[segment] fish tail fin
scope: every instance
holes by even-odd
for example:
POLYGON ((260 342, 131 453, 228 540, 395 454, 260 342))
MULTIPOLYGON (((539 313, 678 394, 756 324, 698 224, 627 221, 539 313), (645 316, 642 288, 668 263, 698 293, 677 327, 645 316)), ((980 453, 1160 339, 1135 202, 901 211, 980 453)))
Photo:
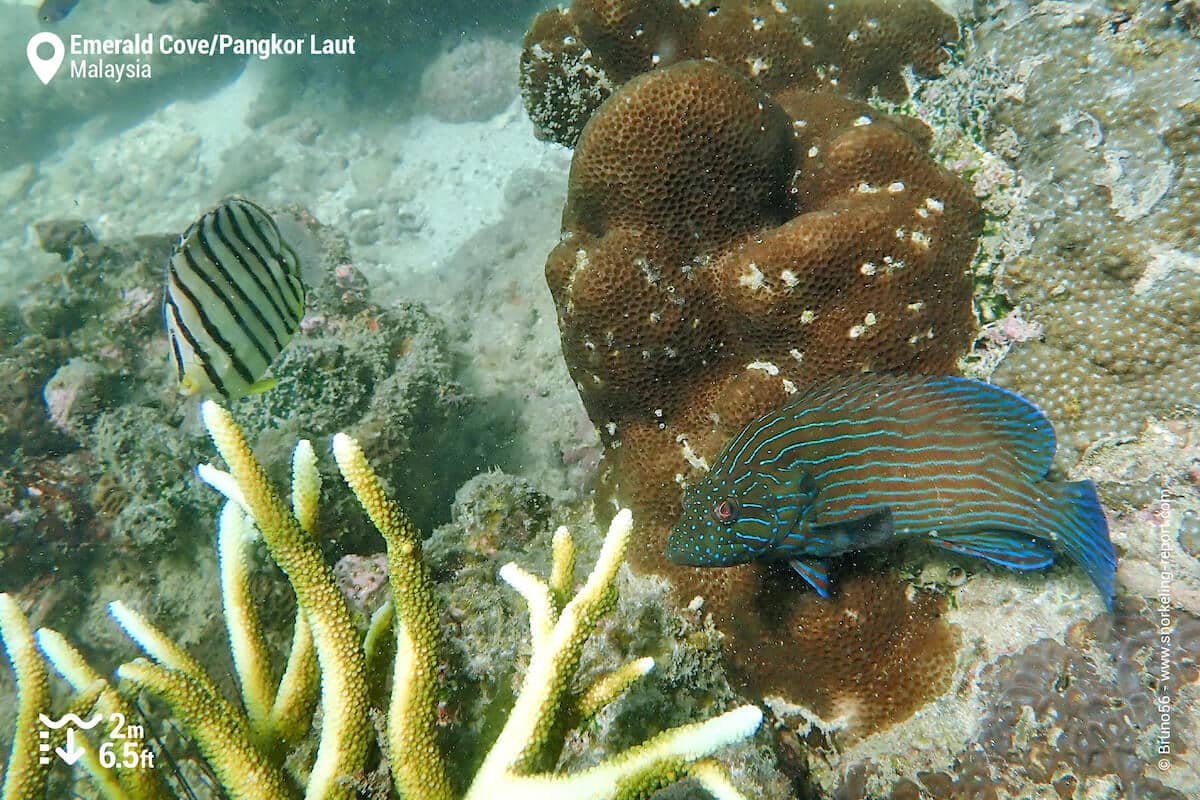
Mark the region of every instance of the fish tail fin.
POLYGON ((1108 526, 1093 483, 1089 480, 1048 485, 1050 504, 1045 520, 1058 544, 1070 559, 1083 568, 1102 594, 1108 608, 1112 610, 1116 564, 1116 554, 1109 536, 1108 526))

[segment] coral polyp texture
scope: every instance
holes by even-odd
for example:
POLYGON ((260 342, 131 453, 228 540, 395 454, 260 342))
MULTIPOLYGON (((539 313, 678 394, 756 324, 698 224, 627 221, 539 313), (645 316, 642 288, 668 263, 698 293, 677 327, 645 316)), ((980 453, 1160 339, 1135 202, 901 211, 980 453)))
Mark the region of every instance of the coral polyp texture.
MULTIPOLYGON (((971 340, 974 327, 968 269, 981 225, 979 209, 965 185, 925 156, 930 132, 913 119, 884 115, 859 101, 821 92, 791 91, 768 97, 746 78, 716 63, 689 61, 632 78, 599 108, 581 135, 572 165, 562 240, 547 259, 546 276, 557 306, 563 351, 573 378, 605 444, 608 489, 647 522, 633 556, 637 567, 670 575, 684 600, 703 594, 736 654, 759 645, 764 605, 787 610, 796 594, 789 583, 780 583, 781 596, 757 605, 751 600, 765 592, 758 566, 708 571, 668 566, 663 556, 666 532, 680 511, 680 482, 698 473, 739 427, 805 385, 847 371, 949 372, 971 340)), ((923 691, 897 691, 899 707, 853 715, 860 731, 902 717, 922 702, 923 691)), ((772 670, 785 694, 809 698, 824 679, 772 670)), ((770 651, 794 664, 799 643, 790 617, 770 651)), ((944 663, 951 636, 933 634, 933 662, 944 663)), ((929 614, 900 614, 900 625, 924 626, 929 614)), ((945 676, 936 665, 921 675, 945 676)))
POLYGON ((1167 8, 1145 4, 1126 27, 1109 31, 1103 7, 1081 7, 1069 26, 1056 14, 1030 14, 1024 5, 1011 6, 998 19, 976 26, 976 40, 992 67, 1028 75, 1020 103, 1005 103, 996 110, 995 129, 1014 143, 1010 159, 1024 181, 1021 202, 1006 222, 1008 236, 1024 226, 1036 234, 1004 264, 995 284, 1026 310, 1025 319, 1044 326, 1044 336, 1015 348, 994 373, 996 383, 1024 394, 1048 415, 1059 434, 1060 450, 1068 459, 1102 443, 1135 438, 1149 416, 1200 408, 1200 163, 1200 106, 1193 83, 1200 44, 1174 23, 1167 8), (1040 57, 1052 41, 1055 58, 1040 57))
POLYGON ((588 119, 604 99, 635 75, 691 59, 707 59, 738 72, 766 91, 827 89, 864 98, 874 91, 893 102, 909 96, 902 72, 907 66, 922 74, 934 74, 946 55, 945 45, 958 39, 957 22, 929 0, 900 0, 828 3, 815 0, 746 0, 717 3, 681 2, 677 0, 576 0, 569 8, 547 10, 535 20, 527 35, 521 61, 521 83, 527 109, 541 137, 572 146, 588 119))
POLYGON ((1200 680, 1200 619, 1185 612, 1172 612, 1165 627, 1148 618, 1128 617, 1116 620, 1106 616, 1073 625, 1062 640, 1042 639, 986 668, 981 681, 987 704, 980 711, 977 733, 947 768, 922 770, 892 784, 878 782, 879 764, 865 764, 852 769, 839 796, 852 800, 871 798, 948 800, 965 797, 989 800, 1023 797, 1081 798, 1102 796, 1170 800, 1194 797, 1186 763, 1195 756, 1188 745, 1195 730, 1196 685, 1200 680), (1159 665, 1162 635, 1171 642, 1169 676, 1164 681, 1159 665))

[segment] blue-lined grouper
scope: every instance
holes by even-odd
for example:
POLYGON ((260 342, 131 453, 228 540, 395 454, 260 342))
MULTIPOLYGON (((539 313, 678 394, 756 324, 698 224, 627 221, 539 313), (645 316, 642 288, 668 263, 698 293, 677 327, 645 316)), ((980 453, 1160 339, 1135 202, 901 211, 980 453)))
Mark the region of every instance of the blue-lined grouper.
POLYGON ((831 587, 825 559, 906 536, 1022 571, 1050 566, 1058 550, 1086 570, 1111 609, 1116 557, 1093 483, 1046 480, 1056 445, 1051 424, 1037 408, 1017 395, 985 383, 957 377, 864 375, 809 388, 781 407, 751 422, 726 445, 704 477, 685 488, 683 514, 667 541, 667 557, 677 565, 730 566, 764 558, 784 559, 823 597, 831 587))

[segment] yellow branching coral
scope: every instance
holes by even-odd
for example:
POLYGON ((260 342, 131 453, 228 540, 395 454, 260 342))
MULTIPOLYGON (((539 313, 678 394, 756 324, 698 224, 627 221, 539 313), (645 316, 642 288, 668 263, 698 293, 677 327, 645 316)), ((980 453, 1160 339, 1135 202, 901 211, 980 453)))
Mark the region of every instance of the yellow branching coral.
MULTIPOLYGON (((294 455, 291 509, 275 492, 228 412, 210 401, 202 407, 204 421, 230 471, 203 464, 199 475, 227 498, 218 533, 222 599, 240 696, 236 704, 223 697, 199 663, 138 613, 117 602, 109 612, 150 658, 121 665, 116 674, 127 684, 161 697, 183 722, 232 800, 348 800, 365 777, 374 732, 368 718, 380 640, 390 623, 396 637, 385 754, 397 794, 405 800, 453 800, 454 792, 446 754, 438 742, 437 719, 441 633, 432 583, 421 555, 421 536, 399 506, 387 497, 356 441, 339 433, 332 448, 341 473, 386 542, 392 599, 373 620, 364 644, 313 535, 320 484, 312 447, 301 441, 294 455), (248 586, 248 547, 257 528, 298 597, 293 647, 282 676, 276 681, 248 586), (318 689, 323 710, 317 756, 307 777, 298 777, 283 765, 289 750, 310 731, 318 689)), ((741 798, 722 766, 707 757, 716 750, 754 734, 762 713, 748 704, 704 722, 674 728, 586 770, 563 774, 553 770, 562 748, 562 731, 595 715, 653 668, 653 659, 639 658, 603 677, 581 692, 573 686, 585 641, 616 600, 616 579, 632 530, 631 513, 623 511, 613 520, 593 571, 574 596, 575 546, 565 527, 554 534, 552 576, 545 582, 510 562, 499 575, 522 595, 529 608, 532 645, 530 664, 506 723, 471 783, 463 800, 600 800, 645 797, 664 786, 689 776, 721 800, 741 798)), ((130 703, 89 667, 60 635, 43 629, 35 638, 12 598, 0 594, 0 631, 17 675, 23 725, 50 706, 44 662, 49 661, 78 692, 73 708, 123 709, 130 703)), ((92 753, 81 761, 104 798, 164 800, 170 796, 161 780, 137 770, 103 769, 92 753)), ((17 737, 0 800, 44 798, 47 768, 38 764, 35 740, 17 737)))

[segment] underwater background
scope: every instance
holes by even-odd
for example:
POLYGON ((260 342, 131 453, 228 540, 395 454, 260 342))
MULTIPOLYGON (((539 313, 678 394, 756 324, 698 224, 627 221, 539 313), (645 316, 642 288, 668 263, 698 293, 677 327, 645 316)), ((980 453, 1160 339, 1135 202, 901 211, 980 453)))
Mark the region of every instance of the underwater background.
MULTIPOLYGON (((0 0, 0 586, 5 650, 19 666, 0 671, 0 747, 7 777, 2 798, 536 796, 595 797, 651 795, 831 798, 1200 798, 1200 146, 1200 6, 1196 3, 857 0, 852 3, 580 0, 561 10, 540 2, 196 2, 0 0), (783 565, 684 568, 662 556, 682 495, 741 426, 808 386, 846 371, 960 373, 1019 394, 1047 415, 1057 437, 1053 479, 1094 482, 1118 561, 1114 609, 1070 560, 1022 573, 911 541, 854 554, 838 565, 832 598, 820 599, 783 565), (251 495, 197 397, 181 394, 162 320, 165 268, 186 229, 231 194, 267 209, 297 257, 308 296, 298 328, 271 363, 272 388, 223 400, 284 504, 313 492, 291 482, 296 442, 311 440, 322 487, 300 550, 328 565, 329 605, 368 642, 336 663, 370 669, 370 691, 316 700, 317 657, 327 693, 336 682, 303 581, 248 500, 242 595, 213 534, 238 527, 196 466, 219 464, 251 495), (40 789, 34 720, 18 708, 16 673, 56 675, 66 658, 20 645, 38 627, 59 631, 142 719, 154 777, 56 763, 40 789), (39 30, 94 39, 299 40, 298 54, 72 54, 45 84, 31 68, 26 45, 39 30), (436 742, 446 786, 425 775, 425 794, 404 791, 406 752, 386 732, 387 691, 411 680, 377 639, 393 614, 428 709, 403 711, 436 742), (211 710, 245 748, 223 755, 190 706, 126 664, 148 653, 172 675, 196 676, 151 647, 114 602, 134 610, 197 660, 211 710), (352 437, 409 520, 411 581, 390 587, 382 526, 329 442, 340 431, 352 437), (243 644, 257 642, 270 693, 293 661, 311 689, 286 736, 256 719, 243 644), (566 636, 550 699, 521 716, 553 639, 530 597, 542 597, 566 636), (600 553, 618 506, 633 509, 627 562, 600 553), (493 772, 503 742, 522 719, 540 734, 493 772), (359 769, 316 787, 335 749, 359 769), (580 565, 572 582, 567 564, 560 524, 570 529, 580 565), (254 624, 227 621, 237 596, 258 615, 254 624), (262 785, 225 771, 262 760, 262 785), (419 617, 437 646, 404 643, 419 617), (318 656, 295 656, 308 618, 318 656), (598 558, 612 573, 589 594, 588 573, 598 558), (511 561, 548 584, 542 591, 502 567, 511 561), (345 723, 341 746, 320 734, 345 723)), ((53 680, 38 694, 59 716, 76 707, 89 682, 53 680)))

